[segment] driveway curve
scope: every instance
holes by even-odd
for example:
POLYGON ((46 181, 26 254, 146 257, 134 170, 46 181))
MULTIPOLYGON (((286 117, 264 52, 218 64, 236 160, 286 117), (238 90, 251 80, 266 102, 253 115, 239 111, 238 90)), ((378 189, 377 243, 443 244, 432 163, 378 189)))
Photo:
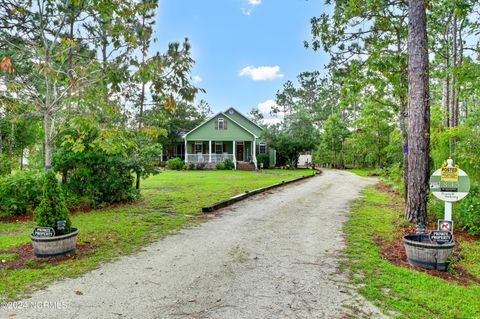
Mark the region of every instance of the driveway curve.
MULTIPOLYGON (((345 245, 341 226, 347 219, 350 201, 355 198, 363 187, 375 183, 374 179, 360 177, 344 171, 326 170, 322 175, 253 197, 224 209, 221 216, 149 245, 139 253, 121 258, 81 277, 58 282, 43 290, 35 292, 30 298, 21 302, 28 307, 15 311, 15 318, 96 318, 316 318, 384 318, 375 308, 355 293, 345 275, 338 270, 338 254, 345 245), (37 305, 46 302, 50 306, 42 308, 37 305)), ((1 317, 14 314, 0 310, 1 317)))

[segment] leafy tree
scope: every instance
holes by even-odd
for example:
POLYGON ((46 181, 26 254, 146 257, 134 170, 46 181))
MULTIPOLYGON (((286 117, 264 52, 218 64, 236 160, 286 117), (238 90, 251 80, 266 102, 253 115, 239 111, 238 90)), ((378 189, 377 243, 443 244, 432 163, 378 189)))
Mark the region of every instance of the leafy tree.
POLYGON ((279 158, 285 158, 288 165, 297 167, 298 158, 301 153, 311 151, 315 148, 318 138, 318 132, 314 125, 311 117, 305 112, 299 112, 287 116, 284 120, 284 123, 274 125, 267 128, 264 132, 264 137, 268 145, 276 150, 279 158))

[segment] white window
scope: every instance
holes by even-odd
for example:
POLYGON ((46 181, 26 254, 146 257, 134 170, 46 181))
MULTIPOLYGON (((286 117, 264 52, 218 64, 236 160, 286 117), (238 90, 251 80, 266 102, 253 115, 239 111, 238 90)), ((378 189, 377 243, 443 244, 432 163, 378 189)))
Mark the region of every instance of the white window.
POLYGON ((221 130, 225 129, 224 120, 223 118, 218 118, 218 129, 222 129, 221 130))
POLYGON ((218 154, 222 154, 223 152, 223 142, 216 142, 215 145, 215 153, 218 154))
POLYGON ((195 145, 195 153, 198 154, 202 154, 203 150, 203 143, 200 142, 196 142, 195 145))
POLYGON ((259 153, 266 153, 266 144, 264 143, 260 143, 259 146, 259 153))

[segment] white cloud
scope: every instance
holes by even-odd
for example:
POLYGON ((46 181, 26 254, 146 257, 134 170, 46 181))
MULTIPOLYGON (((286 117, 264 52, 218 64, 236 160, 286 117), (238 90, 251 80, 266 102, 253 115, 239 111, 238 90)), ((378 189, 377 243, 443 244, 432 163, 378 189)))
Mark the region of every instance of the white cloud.
POLYGON ((277 106, 276 102, 272 99, 270 99, 263 102, 262 102, 257 105, 257 109, 261 112, 264 118, 263 120, 264 124, 270 125, 272 124, 276 124, 282 122, 285 113, 281 112, 273 114, 271 113, 273 109, 277 106))
POLYGON ((262 2, 262 0, 246 0, 246 7, 242 7, 241 10, 244 15, 249 16, 250 16, 254 8, 254 7, 259 6, 262 2))
POLYGON ((281 78, 285 76, 284 75, 279 73, 280 71, 280 67, 278 66, 264 66, 256 67, 252 66, 248 66, 246 67, 245 67, 240 71, 239 76, 250 76, 254 81, 267 80, 273 80, 277 78, 281 78))
POLYGON ((192 79, 195 83, 199 83, 203 81, 202 77, 201 77, 198 75, 194 75, 192 78, 192 79))

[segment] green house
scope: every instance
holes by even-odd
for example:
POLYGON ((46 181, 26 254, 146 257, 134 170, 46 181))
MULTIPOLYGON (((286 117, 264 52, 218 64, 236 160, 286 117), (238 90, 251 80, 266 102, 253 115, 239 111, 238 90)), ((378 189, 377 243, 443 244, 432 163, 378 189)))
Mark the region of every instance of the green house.
POLYGON ((275 150, 269 148, 265 141, 261 139, 263 129, 234 108, 229 108, 228 110, 218 113, 182 136, 184 144, 183 147, 176 146, 178 150, 183 156, 186 163, 204 163, 208 166, 212 167, 218 162, 223 162, 227 159, 233 160, 235 168, 246 167, 250 164, 253 168, 258 168, 257 163, 257 158, 258 154, 264 153, 269 155, 270 165, 275 165, 276 158, 276 154, 275 150))

